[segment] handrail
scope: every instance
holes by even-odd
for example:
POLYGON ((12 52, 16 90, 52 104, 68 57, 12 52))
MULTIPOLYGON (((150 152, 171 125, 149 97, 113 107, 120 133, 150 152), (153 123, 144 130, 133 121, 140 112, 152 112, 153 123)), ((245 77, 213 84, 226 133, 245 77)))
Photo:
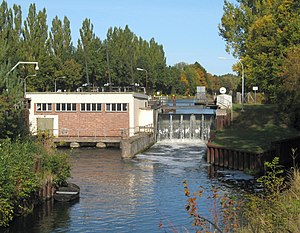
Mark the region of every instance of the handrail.
MULTIPOLYGON (((82 137, 86 137, 101 138, 116 137, 127 138, 131 135, 133 135, 141 133, 153 133, 154 129, 153 124, 149 124, 144 126, 139 126, 127 128, 121 128, 114 130, 110 130, 106 128, 96 128, 92 129, 86 128, 81 128, 73 129, 67 128, 55 129, 55 128, 44 130, 38 130, 42 132, 47 132, 50 134, 60 137, 68 137, 66 138, 75 137, 79 138, 82 137)), ((36 132, 32 132, 37 135, 37 130, 36 132)))

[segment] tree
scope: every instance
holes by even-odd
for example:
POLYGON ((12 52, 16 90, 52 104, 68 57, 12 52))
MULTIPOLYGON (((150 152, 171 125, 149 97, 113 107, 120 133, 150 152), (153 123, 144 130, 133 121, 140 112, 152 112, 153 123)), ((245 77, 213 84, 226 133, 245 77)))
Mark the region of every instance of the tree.
POLYGON ((7 138, 16 139, 21 138, 25 136, 29 133, 25 120, 24 116, 23 93, 22 83, 18 77, 13 73, 6 75, 9 69, 7 65, 2 65, 0 68, 0 80, 1 86, 6 82, 5 79, 9 79, 8 85, 5 90, 2 89, 0 97, 0 139, 7 138))
POLYGON ((227 51, 232 53, 236 57, 240 58, 245 66, 246 89, 254 85, 258 85, 269 97, 270 102, 275 102, 279 90, 280 82, 281 65, 282 65, 289 48, 300 43, 300 9, 298 0, 274 0, 266 1, 256 0, 252 1, 246 0, 238 0, 236 5, 226 0, 224 2, 224 12, 219 29, 220 35, 225 39, 227 51))
POLYGON ((64 74, 66 77, 66 79, 64 79, 63 83, 62 83, 65 88, 66 89, 70 91, 74 91, 80 86, 81 82, 81 74, 83 69, 82 66, 73 59, 69 59, 71 60, 66 60, 63 65, 63 68, 64 74))
POLYGON ((208 87, 207 80, 207 71, 197 62, 195 62, 193 66, 198 74, 198 79, 196 85, 199 86, 203 86, 208 87))
MULTIPOLYGON (((40 69, 37 76, 29 79, 28 82, 28 87, 34 90, 46 91, 53 87, 53 77, 58 65, 56 60, 51 57, 51 52, 50 43, 48 39, 48 35, 47 16, 45 7, 42 11, 37 12, 35 4, 31 4, 29 8, 28 16, 24 22, 23 37, 23 41, 22 43, 23 47, 22 54, 19 58, 26 61, 38 61, 40 69)), ((20 73, 20 77, 25 77, 29 74, 33 74, 35 72, 32 66, 26 66, 24 72, 20 73)))
POLYGON ((290 49, 284 62, 282 69, 283 71, 281 75, 281 82, 282 84, 279 93, 279 107, 281 111, 283 117, 289 124, 298 129, 300 129, 300 93, 299 89, 300 85, 300 46, 297 46, 290 49))
POLYGON ((90 20, 91 19, 85 19, 82 24, 82 28, 80 30, 80 38, 78 41, 77 49, 76 60, 82 67, 84 67, 83 71, 82 82, 90 85, 100 79, 101 75, 101 67, 103 67, 103 58, 100 56, 101 42, 100 38, 95 35, 94 31, 94 27, 90 20))
POLYGON ((0 64, 6 64, 11 63, 15 64, 18 61, 17 58, 19 54, 19 50, 21 41, 21 36, 22 14, 21 7, 17 5, 13 5, 13 9, 8 8, 6 1, 3 1, 0 7, 0 60, 0 64))

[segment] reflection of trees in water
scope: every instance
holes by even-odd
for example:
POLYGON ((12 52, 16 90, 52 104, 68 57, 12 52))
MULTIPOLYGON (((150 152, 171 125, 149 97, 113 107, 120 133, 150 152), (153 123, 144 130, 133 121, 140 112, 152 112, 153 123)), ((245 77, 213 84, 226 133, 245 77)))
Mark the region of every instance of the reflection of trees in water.
POLYGON ((15 219, 11 224, 9 228, 3 230, 4 233, 29 233, 27 232, 34 233, 49 233, 53 231, 53 229, 68 229, 70 220, 70 212, 69 214, 70 207, 78 202, 78 200, 74 202, 69 203, 57 202, 52 201, 54 200, 49 200, 34 209, 33 212, 25 216, 20 217, 15 219))

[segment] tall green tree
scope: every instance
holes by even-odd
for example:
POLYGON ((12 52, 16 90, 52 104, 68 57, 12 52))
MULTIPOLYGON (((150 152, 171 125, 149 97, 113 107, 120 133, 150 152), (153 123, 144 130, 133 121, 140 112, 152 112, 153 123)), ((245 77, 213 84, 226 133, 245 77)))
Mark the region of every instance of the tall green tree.
POLYGON ((7 65, 4 64, 0 66, 0 82, 3 86, 5 82, 6 84, 6 79, 9 79, 8 86, 5 86, 5 89, 2 89, 0 93, 0 139, 7 138, 16 139, 21 138, 25 136, 29 133, 25 120, 24 115, 23 88, 21 80, 17 77, 15 73, 11 73, 10 75, 6 75, 9 69, 9 64, 7 65))
POLYGON ((81 82, 82 70, 81 65, 74 60, 74 50, 71 35, 70 23, 69 19, 65 16, 63 22, 56 16, 52 21, 52 25, 51 30, 49 34, 49 39, 51 48, 51 52, 50 56, 53 57, 54 64, 56 69, 52 78, 53 80, 53 86, 55 81, 60 84, 60 87, 66 90, 73 90, 80 86, 81 82), (61 77, 66 77, 62 80, 61 77))
MULTIPOLYGON (((24 21, 23 38, 23 49, 21 59, 27 61, 35 61, 39 62, 39 67, 38 76, 28 79, 28 89, 33 90, 46 91, 53 87, 53 77, 56 70, 57 65, 55 59, 52 59, 51 55, 51 51, 50 42, 48 38, 48 30, 46 9, 37 12, 35 4, 31 4, 29 8, 28 15, 24 21)), ((30 66, 25 66, 25 70, 19 76, 25 77, 29 74, 34 74, 34 67, 30 66)))
POLYGON ((220 34, 226 42, 227 51, 232 53, 236 57, 242 60, 245 66, 246 86, 248 90, 254 85, 259 86, 261 91, 263 91, 269 96, 269 100, 275 102, 279 90, 280 82, 281 65, 282 65, 289 48, 300 43, 300 9, 298 0, 241 0, 237 0, 237 5, 226 0, 224 2, 224 13, 219 28, 220 34))
POLYGON ((95 35, 94 31, 94 27, 90 20, 91 19, 85 19, 82 24, 82 28, 80 30, 80 38, 78 41, 77 50, 77 54, 76 58, 78 62, 83 68, 82 82, 84 83, 95 84, 97 80, 100 80, 101 76, 101 68, 103 65, 103 58, 99 55, 103 54, 100 52, 102 44, 100 38, 95 35))
POLYGON ((13 9, 9 8, 6 1, 3 1, 0 6, 0 52, 1 50, 0 57, 0 63, 3 64, 9 64, 7 63, 15 64, 18 60, 19 51, 21 40, 22 13, 20 6, 15 4, 13 7, 13 9))
POLYGON ((126 25, 124 29, 115 27, 116 28, 109 28, 107 34, 107 38, 105 42, 106 43, 110 69, 110 73, 112 82, 116 85, 131 85, 134 79, 133 74, 133 62, 135 50, 134 40, 136 36, 131 31, 127 25, 126 25))
POLYGON ((286 59, 285 59, 282 67, 281 82, 281 86, 279 90, 278 103, 279 101, 279 108, 281 111, 284 120, 289 124, 293 126, 298 129, 300 129, 300 93, 299 89, 300 83, 300 45, 295 47, 291 48, 288 52, 286 59))

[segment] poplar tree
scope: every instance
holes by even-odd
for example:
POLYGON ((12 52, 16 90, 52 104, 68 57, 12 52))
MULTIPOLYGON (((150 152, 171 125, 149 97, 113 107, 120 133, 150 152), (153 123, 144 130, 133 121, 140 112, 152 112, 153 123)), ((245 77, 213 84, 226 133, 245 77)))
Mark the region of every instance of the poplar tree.
POLYGON ((82 68, 80 64, 76 62, 74 58, 73 45, 72 41, 71 36, 70 22, 65 15, 63 22, 56 16, 52 21, 52 25, 49 38, 51 47, 51 56, 53 56, 55 66, 56 70, 55 69, 53 80, 53 85, 55 81, 60 85, 60 89, 64 89, 68 90, 73 91, 81 84, 81 76, 82 68), (61 77, 66 77, 62 80, 61 77))
POLYGON ((21 36, 20 38, 21 33, 22 15, 21 7, 17 5, 13 5, 13 9, 8 8, 6 1, 3 1, 0 6, 0 63, 3 64, 14 64, 18 61, 19 49, 21 41, 21 36))
POLYGON ((105 41, 107 44, 107 51, 109 59, 110 67, 110 73, 112 81, 116 85, 131 85, 132 76, 134 49, 135 45, 133 43, 135 35, 130 30, 126 24, 124 31, 122 28, 109 28, 107 34, 107 40, 105 41))
POLYGON ((77 59, 78 63, 82 65, 83 69, 82 80, 83 83, 86 83, 91 85, 96 83, 96 81, 100 79, 101 75, 101 68, 103 63, 103 59, 104 58, 100 57, 101 42, 100 38, 95 35, 94 31, 94 27, 90 20, 91 19, 85 19, 82 24, 80 31, 80 39, 78 40, 77 53, 77 59))
MULTIPOLYGON (((56 69, 54 63, 55 61, 51 58, 50 42, 48 36, 47 16, 45 7, 42 11, 37 12, 35 4, 30 4, 28 15, 24 21, 23 38, 23 50, 22 59, 26 61, 39 61, 39 68, 38 75, 27 80, 29 90, 33 90, 46 91, 53 87, 53 82, 52 78, 54 74, 56 69)), ((34 67, 29 66, 25 66, 25 72, 21 75, 25 77, 26 75, 35 73, 34 67)))

